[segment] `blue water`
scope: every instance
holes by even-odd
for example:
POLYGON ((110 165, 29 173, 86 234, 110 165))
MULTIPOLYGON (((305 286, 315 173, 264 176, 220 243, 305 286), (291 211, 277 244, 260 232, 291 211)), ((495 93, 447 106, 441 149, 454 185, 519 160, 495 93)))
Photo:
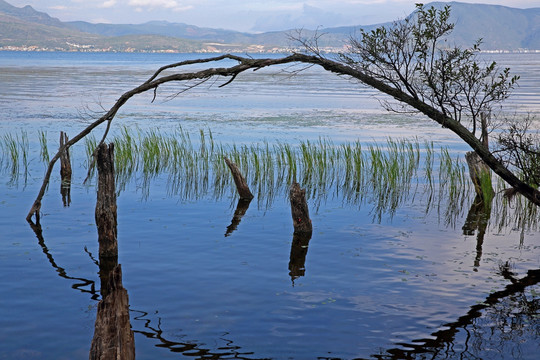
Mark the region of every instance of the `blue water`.
MULTIPOLYGON (((293 232, 287 193, 279 194, 269 207, 254 200, 232 235, 224 236, 234 214, 237 198, 233 191, 218 199, 211 192, 196 199, 170 194, 165 174, 152 182, 146 198, 133 180, 118 198, 118 239, 124 286, 128 291, 137 358, 142 359, 214 358, 289 359, 390 357, 389 349, 406 350, 420 340, 436 338, 435 332, 456 325, 456 335, 425 351, 439 351, 439 357, 472 354, 483 358, 504 359, 519 351, 523 359, 534 359, 538 352, 538 306, 540 287, 538 283, 502 300, 531 304, 528 312, 514 304, 514 314, 499 318, 493 305, 468 324, 457 321, 491 294, 504 289, 511 283, 497 272, 501 263, 509 261, 517 279, 540 266, 540 233, 537 228, 518 228, 511 221, 500 229, 495 213, 482 242, 462 231, 469 203, 447 220, 445 203, 426 212, 427 200, 421 193, 391 214, 374 221, 373 203, 350 204, 332 195, 310 208, 314 231, 305 256, 305 275, 291 279, 289 267, 293 232), (502 324, 519 316, 526 318, 520 328, 502 324), (505 349, 501 353, 478 344, 505 349), (495 339, 486 333, 499 334, 495 339)), ((94 185, 81 185, 86 173, 82 144, 73 148, 74 175, 70 208, 61 205, 59 172, 56 168, 42 207, 43 243, 38 240, 24 219, 39 188, 45 167, 39 160, 37 130, 45 130, 53 149, 61 129, 73 136, 122 93, 146 80, 158 66, 195 56, 188 54, 136 54, 0 53, 0 135, 28 131, 30 143, 30 175, 11 182, 8 170, 0 174, 0 274, 0 359, 87 359, 93 334, 100 285, 96 260, 98 249, 94 212, 96 195, 94 185)), ((135 98, 120 112, 112 133, 124 125, 165 131, 181 126, 196 137, 200 129, 210 129, 217 143, 291 142, 329 136, 334 142, 383 140, 388 136, 434 141, 438 145, 448 145, 456 157, 468 149, 446 131, 420 117, 382 112, 374 92, 350 81, 312 69, 293 77, 279 69, 244 75, 225 88, 218 89, 221 79, 164 102, 165 96, 177 94, 181 86, 163 88, 155 104, 151 104, 151 94, 135 98)), ((516 91, 516 102, 537 110, 539 91, 527 77, 537 78, 540 54, 493 55, 521 71, 525 85, 516 91)))

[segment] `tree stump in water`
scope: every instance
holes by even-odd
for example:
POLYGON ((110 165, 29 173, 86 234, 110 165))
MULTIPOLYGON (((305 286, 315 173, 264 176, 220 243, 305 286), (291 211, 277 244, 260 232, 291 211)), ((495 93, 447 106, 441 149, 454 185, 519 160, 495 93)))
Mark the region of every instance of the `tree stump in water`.
POLYGON ((244 177, 242 175, 236 164, 235 164, 230 160, 226 157, 224 159, 232 174, 236 187, 241 199, 250 200, 254 198, 254 196, 251 192, 244 177))
POLYGON ((98 230, 99 252, 99 257, 108 257, 117 258, 118 254, 117 237, 117 210, 115 184, 114 165, 114 145, 101 144, 98 148, 97 157, 98 181, 97 200, 95 214, 96 225, 98 230))
POLYGON ((469 173, 475 189, 477 195, 481 197, 481 198, 489 203, 494 193, 491 180, 491 171, 489 167, 485 164, 476 152, 467 152, 465 156, 469 169, 469 173))
POLYGON ((290 195, 291 211, 294 229, 295 234, 312 234, 312 224, 311 220, 309 216, 309 212, 307 202, 305 198, 305 189, 301 189, 299 184, 294 181, 290 188, 290 195))
MULTIPOLYGON (((61 192, 63 204, 65 207, 69 206, 71 202, 70 193, 72 174, 72 170, 70 158, 69 148, 67 148, 60 154, 60 161, 61 169, 60 167, 61 183, 61 192)), ((60 133, 60 149, 67 143, 69 139, 66 133, 62 131, 60 133)))
POLYGON ((129 300, 127 291, 122 284, 122 276, 121 265, 117 265, 112 271, 107 284, 108 294, 98 304, 94 335, 92 341, 89 357, 90 360, 116 360, 120 359, 125 360, 135 359, 135 347, 134 334, 131 329, 129 313, 129 300))
POLYGON ((102 144, 98 147, 97 157, 98 181, 97 199, 95 217, 98 230, 100 275, 102 300, 98 304, 94 334, 88 359, 95 360, 102 360, 135 359, 135 349, 134 334, 131 329, 129 311, 129 300, 127 290, 123 288, 121 267, 118 263, 117 228, 117 210, 114 173, 114 148, 113 144, 108 145, 102 144))

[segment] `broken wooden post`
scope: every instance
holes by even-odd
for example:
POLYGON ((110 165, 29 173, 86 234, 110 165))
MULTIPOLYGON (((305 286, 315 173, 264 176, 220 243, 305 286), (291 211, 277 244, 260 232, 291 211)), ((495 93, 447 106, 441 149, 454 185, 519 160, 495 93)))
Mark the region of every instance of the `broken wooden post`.
MULTIPOLYGON (((60 155, 60 161, 61 169, 60 167, 61 183, 61 192, 63 204, 65 207, 70 206, 71 201, 70 194, 71 183, 72 175, 72 170, 70 158, 69 148, 66 148, 60 155)), ((65 146, 69 139, 65 132, 61 131, 60 134, 60 148, 65 146)))
POLYGON ((491 171, 489 167, 483 162, 479 155, 475 152, 467 152, 465 156, 469 169, 469 173, 474 186, 476 192, 481 198, 489 203, 494 193, 491 180, 491 171))
POLYGON ((97 155, 98 182, 97 199, 95 214, 96 225, 98 230, 99 252, 99 257, 116 258, 118 253, 117 240, 117 211, 114 166, 114 144, 107 145, 102 143, 98 148, 97 155))
POLYGON ((98 304, 94 334, 88 359, 99 360, 135 359, 135 349, 134 334, 131 329, 129 311, 129 300, 127 290, 123 288, 121 267, 118 263, 117 224, 117 210, 114 174, 114 145, 99 144, 97 153, 98 185, 95 218, 98 231, 100 275, 102 300, 98 304))
POLYGON ((294 233, 308 234, 312 234, 312 224, 311 220, 309 216, 309 212, 307 202, 305 198, 305 189, 301 189, 300 186, 297 182, 293 182, 290 188, 290 197, 292 220, 293 218, 294 233))
POLYGON ((232 163, 226 156, 224 159, 232 174, 236 187, 241 199, 251 200, 255 197, 251 192, 244 177, 242 175, 236 164, 232 163))
POLYGON ((98 303, 94 334, 89 355, 89 360, 114 360, 121 359, 126 360, 135 359, 135 347, 134 334, 131 329, 129 311, 129 300, 127 291, 122 284, 122 274, 121 265, 117 265, 111 272, 108 282, 106 285, 110 293, 98 303))

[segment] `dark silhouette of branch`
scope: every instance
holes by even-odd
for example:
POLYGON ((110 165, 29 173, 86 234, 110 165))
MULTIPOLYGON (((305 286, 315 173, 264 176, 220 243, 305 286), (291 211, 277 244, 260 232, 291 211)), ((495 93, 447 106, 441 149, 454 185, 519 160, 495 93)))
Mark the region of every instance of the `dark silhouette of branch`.
POLYGON ((72 285, 72 288, 76 289, 84 293, 90 294, 93 300, 99 300, 99 291, 96 292, 95 281, 80 277, 74 277, 67 274, 66 270, 62 267, 58 266, 57 264, 45 243, 43 235, 41 226, 31 223, 31 227, 35 234, 38 240, 38 243, 42 249, 48 260, 51 265, 55 270, 60 277, 70 280, 76 280, 77 282, 72 285))
POLYGON ((471 306, 467 313, 451 323, 443 324, 444 330, 440 330, 431 334, 432 338, 415 340, 407 344, 397 344, 404 347, 387 350, 388 355, 374 355, 375 358, 388 360, 393 359, 413 359, 415 354, 435 353, 440 349, 452 344, 455 339, 456 335, 460 330, 473 323, 473 321, 482 315, 482 311, 495 305, 504 299, 523 292, 528 287, 540 283, 540 269, 529 270, 524 278, 516 279, 508 269, 501 269, 501 275, 512 282, 502 290, 492 293, 481 303, 471 306))

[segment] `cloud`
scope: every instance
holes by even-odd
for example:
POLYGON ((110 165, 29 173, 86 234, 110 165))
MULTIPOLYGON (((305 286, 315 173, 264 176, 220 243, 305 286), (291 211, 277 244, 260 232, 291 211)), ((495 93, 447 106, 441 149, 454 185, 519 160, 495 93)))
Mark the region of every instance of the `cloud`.
POLYGON ((108 0, 99 5, 100 8, 109 8, 114 6, 118 3, 117 2, 116 0, 108 0))
POLYGON ((152 8, 167 8, 169 9, 180 8, 180 7, 177 1, 173 0, 130 0, 128 4, 139 8, 143 7, 152 8))

